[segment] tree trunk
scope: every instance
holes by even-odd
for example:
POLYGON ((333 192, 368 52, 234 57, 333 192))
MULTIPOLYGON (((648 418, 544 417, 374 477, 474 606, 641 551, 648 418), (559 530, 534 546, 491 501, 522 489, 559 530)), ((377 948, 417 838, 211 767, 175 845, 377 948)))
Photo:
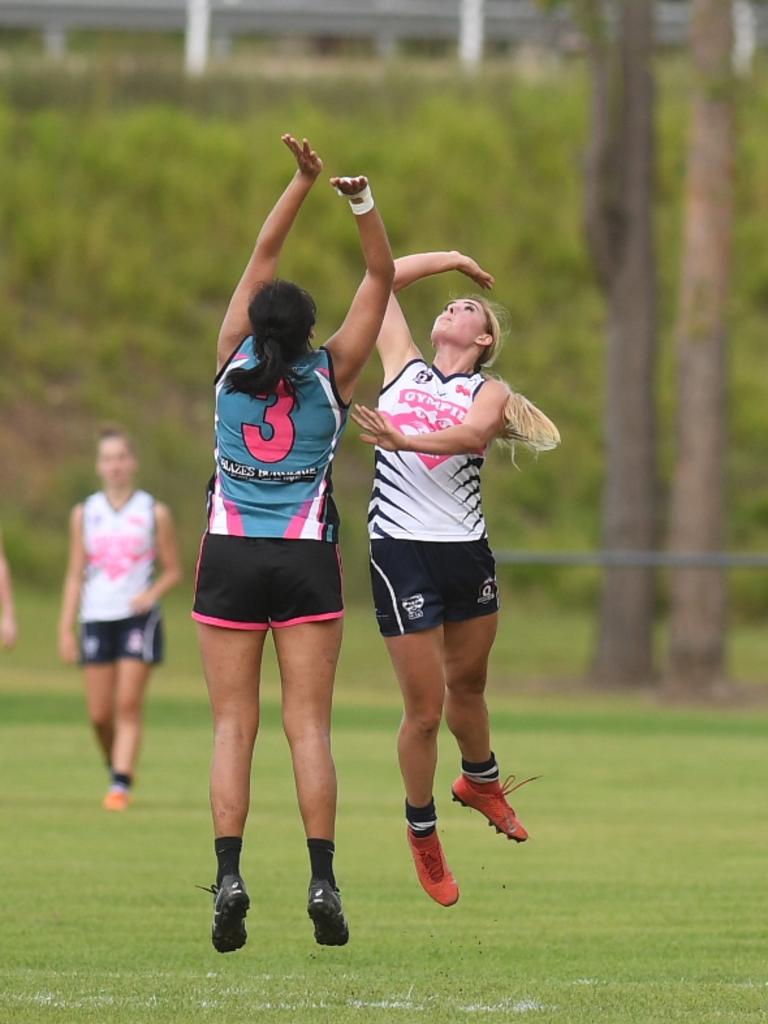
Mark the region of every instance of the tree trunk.
MULTIPOLYGON (((587 168, 587 229, 594 261, 608 301, 606 404, 604 418, 606 469, 602 511, 602 547, 607 550, 648 550, 654 546, 656 493, 654 380, 656 324, 655 267, 652 207, 654 150, 654 92, 651 64, 653 37, 653 0, 625 0, 615 43, 597 33, 600 5, 591 1, 581 8, 589 16, 593 78, 592 142, 587 168)), ((653 570, 649 568, 608 568, 604 577, 594 670, 595 680, 603 686, 628 686, 649 683, 653 674, 653 570)))
MULTIPOLYGON (((670 547, 675 551, 717 551, 724 544, 724 455, 726 444, 726 309, 730 279, 735 131, 731 64, 732 42, 732 6, 722 0, 693 0, 691 47, 697 80, 693 103, 688 165, 683 255, 677 340, 678 444, 671 495, 670 547)), ((676 570, 671 576, 670 658, 665 685, 670 694, 713 696, 725 685, 725 639, 727 622, 726 579, 721 570, 676 570)))

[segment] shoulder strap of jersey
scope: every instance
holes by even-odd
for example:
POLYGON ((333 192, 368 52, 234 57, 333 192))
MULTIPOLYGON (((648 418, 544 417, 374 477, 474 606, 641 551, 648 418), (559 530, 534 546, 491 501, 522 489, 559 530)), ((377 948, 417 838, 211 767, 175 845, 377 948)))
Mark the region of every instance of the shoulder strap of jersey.
POLYGON ((400 381, 409 369, 417 365, 418 365, 428 368, 428 365, 422 357, 418 357, 408 361, 402 368, 398 374, 388 383, 382 387, 379 394, 382 395, 388 391, 393 385, 400 381))
POLYGON ((334 397, 340 409, 346 411, 349 407, 350 403, 343 400, 340 394, 336 383, 334 366, 331 352, 324 346, 322 346, 314 353, 323 361, 315 368, 327 375, 334 397))
POLYGON ((229 368, 232 362, 242 351, 245 345, 252 340, 253 335, 248 334, 235 348, 216 374, 214 378, 214 385, 218 384, 223 376, 229 368))

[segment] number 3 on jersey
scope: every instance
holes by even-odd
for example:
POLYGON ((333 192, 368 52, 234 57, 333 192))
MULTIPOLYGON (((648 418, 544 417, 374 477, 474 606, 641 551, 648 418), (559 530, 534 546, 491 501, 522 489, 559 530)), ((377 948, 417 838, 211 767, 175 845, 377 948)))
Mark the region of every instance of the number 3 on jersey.
POLYGON ((275 393, 258 397, 265 402, 262 424, 243 423, 242 428, 243 439, 250 454, 259 461, 266 463, 276 463, 285 459, 292 449, 295 441, 296 430, 291 414, 296 406, 295 397, 286 390, 284 381, 281 381, 275 393))

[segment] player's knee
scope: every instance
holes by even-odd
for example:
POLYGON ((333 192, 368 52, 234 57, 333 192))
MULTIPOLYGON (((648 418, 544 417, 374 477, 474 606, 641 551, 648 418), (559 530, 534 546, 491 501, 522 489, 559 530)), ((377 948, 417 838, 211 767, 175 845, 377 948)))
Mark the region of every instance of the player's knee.
POLYGON ((286 737, 292 748, 302 745, 316 745, 330 747, 330 727, 329 723, 305 722, 296 722, 285 719, 283 723, 286 737))
POLYGON ((112 717, 110 709, 89 710, 89 717, 91 725, 96 732, 100 733, 110 729, 112 725, 112 717))
POLYGON ((406 713, 404 724, 410 732, 417 734, 421 739, 433 739, 438 733, 441 721, 442 713, 442 708, 437 707, 429 709, 422 709, 415 712, 406 713))
POLYGON ((116 708, 115 717, 116 724, 121 726, 130 725, 136 725, 140 724, 142 716, 141 709, 141 705, 131 703, 129 704, 121 704, 116 708))
POLYGON ((234 744, 248 744, 254 742, 258 728, 258 716, 253 716, 243 713, 235 714, 217 714, 214 720, 214 738, 217 743, 234 744))
POLYGON ((474 700, 483 695, 486 688, 486 674, 472 673, 448 680, 446 685, 449 692, 454 700, 474 700))

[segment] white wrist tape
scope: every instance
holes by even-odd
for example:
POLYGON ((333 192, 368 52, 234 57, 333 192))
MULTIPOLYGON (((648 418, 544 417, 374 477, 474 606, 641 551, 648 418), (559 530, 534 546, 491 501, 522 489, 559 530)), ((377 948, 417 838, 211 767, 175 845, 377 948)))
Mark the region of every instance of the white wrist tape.
MULTIPOLYGON (((373 209, 375 204, 369 184, 362 191, 354 195, 348 195, 339 188, 335 189, 339 195, 347 198, 353 213, 358 216, 362 215, 373 209)), ((348 181, 352 179, 341 179, 344 181, 348 181)))

